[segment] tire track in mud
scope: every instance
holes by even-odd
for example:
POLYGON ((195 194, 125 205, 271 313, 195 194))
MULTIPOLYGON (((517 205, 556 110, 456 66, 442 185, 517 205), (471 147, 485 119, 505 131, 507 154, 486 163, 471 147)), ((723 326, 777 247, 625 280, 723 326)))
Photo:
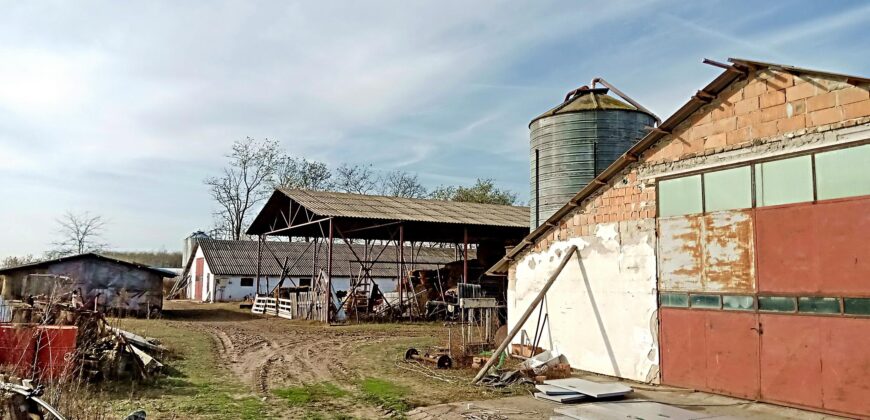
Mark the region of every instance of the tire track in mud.
POLYGON ((225 362, 228 369, 251 387, 252 391, 264 396, 270 396, 270 391, 276 388, 324 382, 332 382, 346 386, 361 377, 360 369, 348 362, 349 356, 361 346, 382 343, 392 339, 429 335, 429 330, 404 327, 400 335, 388 329, 377 329, 358 331, 348 331, 341 327, 314 326, 281 319, 258 318, 242 322, 210 321, 190 323, 212 335, 219 358, 225 362))

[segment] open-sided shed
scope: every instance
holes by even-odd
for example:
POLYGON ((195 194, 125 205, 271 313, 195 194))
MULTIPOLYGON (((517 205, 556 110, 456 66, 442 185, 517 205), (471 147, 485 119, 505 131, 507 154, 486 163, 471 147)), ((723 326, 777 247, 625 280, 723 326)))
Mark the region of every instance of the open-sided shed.
MULTIPOLYGON (((528 233, 529 211, 527 207, 432 200, 278 188, 272 195, 246 232, 260 237, 260 258, 270 258, 269 243, 261 239, 269 235, 310 238, 318 245, 326 248, 326 266, 322 267, 328 291, 333 269, 333 245, 339 241, 349 244, 353 241, 365 243, 362 255, 351 249, 364 272, 369 270, 375 261, 383 262, 386 257, 394 258, 398 273, 407 274, 406 269, 414 266, 416 258, 415 252, 406 253, 408 243, 413 251, 415 246, 439 244, 456 247, 463 262, 463 281, 475 280, 470 277, 468 251, 470 245, 477 250, 476 266, 484 267, 495 262, 504 255, 505 247, 515 245, 528 233), (391 245, 398 251, 396 256, 384 256, 382 250, 391 245)), ((400 302, 403 298, 403 282, 399 281, 400 302)), ((321 317, 326 322, 327 315, 321 317)))

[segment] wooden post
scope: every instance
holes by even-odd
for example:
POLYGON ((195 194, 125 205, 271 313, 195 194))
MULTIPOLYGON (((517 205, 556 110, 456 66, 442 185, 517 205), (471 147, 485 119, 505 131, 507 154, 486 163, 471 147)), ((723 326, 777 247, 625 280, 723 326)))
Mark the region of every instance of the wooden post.
POLYGON ((484 377, 489 368, 498 360, 500 355, 508 346, 512 340, 521 329, 530 316, 543 299, 549 289, 577 250, 577 246, 573 245, 567 249, 561 263, 552 274, 536 297, 529 305, 514 327, 510 331, 505 339, 493 353, 487 362, 481 369, 471 383, 474 384, 484 377))

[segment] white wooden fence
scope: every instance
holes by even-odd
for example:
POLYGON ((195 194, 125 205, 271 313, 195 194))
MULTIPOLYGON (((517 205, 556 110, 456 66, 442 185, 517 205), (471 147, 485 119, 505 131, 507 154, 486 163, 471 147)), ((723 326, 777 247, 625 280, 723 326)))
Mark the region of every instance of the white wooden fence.
POLYGON ((257 296, 251 308, 251 312, 256 314, 273 315, 288 319, 304 319, 321 320, 323 302, 316 298, 315 293, 300 293, 291 295, 289 299, 280 299, 264 296, 257 296))

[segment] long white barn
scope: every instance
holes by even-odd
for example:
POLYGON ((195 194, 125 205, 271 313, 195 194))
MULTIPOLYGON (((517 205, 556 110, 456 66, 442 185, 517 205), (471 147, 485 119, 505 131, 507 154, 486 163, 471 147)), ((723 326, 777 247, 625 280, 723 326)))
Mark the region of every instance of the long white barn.
MULTIPOLYGON (((257 265, 258 255, 262 255, 260 270, 259 294, 270 293, 279 284, 282 272, 281 266, 286 261, 289 268, 283 286, 309 286, 316 271, 327 268, 325 247, 322 243, 319 250, 310 242, 288 242, 268 241, 258 253, 257 241, 240 241, 205 239, 197 239, 185 268, 187 279, 186 294, 189 299, 202 302, 239 301, 254 297, 257 293, 257 265), (314 253, 317 252, 318 267, 314 267, 314 253)), ((360 258, 375 261, 370 270, 370 276, 384 293, 396 291, 398 273, 396 247, 369 246, 368 258, 363 244, 353 245, 353 253, 347 244, 334 244, 332 285, 336 292, 350 289, 351 279, 359 278, 361 274, 360 258)), ((429 247, 412 249, 406 246, 406 269, 435 269, 457 259, 456 252, 453 248, 437 248, 429 247), (413 253, 416 262, 412 265, 407 262, 413 253)))

